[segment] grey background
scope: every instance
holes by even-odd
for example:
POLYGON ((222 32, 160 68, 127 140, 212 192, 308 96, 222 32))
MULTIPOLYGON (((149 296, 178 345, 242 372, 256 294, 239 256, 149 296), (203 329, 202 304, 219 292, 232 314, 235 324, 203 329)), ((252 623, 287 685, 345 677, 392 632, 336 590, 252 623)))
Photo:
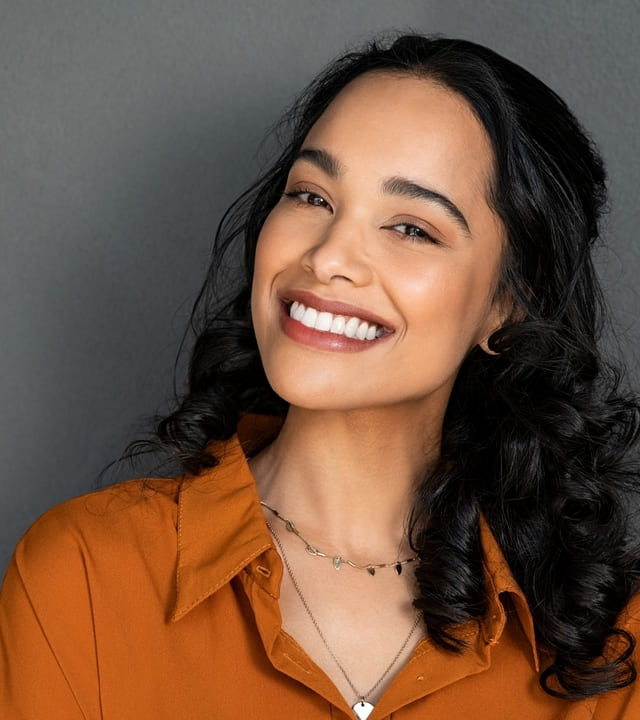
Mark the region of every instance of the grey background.
POLYGON ((624 355, 637 385, 638 295, 635 282, 640 269, 638 191, 640 183, 639 138, 636 119, 640 99, 639 0, 484 0, 237 1, 99 0, 1 0, 0 5, 0 566, 1 575, 15 542, 33 520, 50 505, 92 488, 101 469, 139 432, 143 418, 168 406, 173 359, 208 258, 210 239, 222 211, 255 175, 263 159, 258 150, 264 132, 298 91, 331 57, 376 32, 397 28, 455 35, 485 43, 533 71, 564 96, 599 143, 609 166, 612 210, 607 232, 610 248, 598 258, 604 282, 610 294, 624 355))

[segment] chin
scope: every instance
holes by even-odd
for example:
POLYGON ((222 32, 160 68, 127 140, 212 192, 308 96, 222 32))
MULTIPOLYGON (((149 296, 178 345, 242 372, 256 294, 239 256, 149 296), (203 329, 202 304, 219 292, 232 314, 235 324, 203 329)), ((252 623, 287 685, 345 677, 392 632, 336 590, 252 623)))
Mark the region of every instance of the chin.
POLYGON ((308 410, 326 411, 331 410, 346 410, 351 409, 348 404, 344 402, 344 398, 341 399, 330 397, 330 390, 324 389, 308 389, 303 390, 299 387, 295 388, 291 388, 290 383, 277 384, 270 383, 272 388, 276 394, 290 406, 308 410))

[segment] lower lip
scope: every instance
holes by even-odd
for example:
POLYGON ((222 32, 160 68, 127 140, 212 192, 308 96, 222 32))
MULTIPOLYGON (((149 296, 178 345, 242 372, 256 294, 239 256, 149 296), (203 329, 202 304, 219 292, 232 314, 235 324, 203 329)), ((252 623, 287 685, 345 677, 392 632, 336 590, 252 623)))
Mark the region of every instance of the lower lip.
POLYGON ((387 334, 369 341, 364 341, 333 333, 320 331, 306 326, 289 316, 289 305, 281 304, 281 311, 280 318, 283 331, 291 339, 299 343, 319 350, 337 352, 360 352, 368 349, 385 340, 391 334, 387 334))

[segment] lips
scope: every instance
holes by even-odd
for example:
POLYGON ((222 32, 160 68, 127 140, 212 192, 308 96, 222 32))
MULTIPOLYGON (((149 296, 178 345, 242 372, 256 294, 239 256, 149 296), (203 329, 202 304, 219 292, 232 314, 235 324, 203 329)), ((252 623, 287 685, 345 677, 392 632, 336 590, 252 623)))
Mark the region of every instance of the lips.
POLYGON ((356 316, 339 314, 317 309, 313 306, 304 304, 298 301, 293 301, 289 307, 289 317, 299 322, 306 327, 319 331, 358 340, 365 342, 374 340, 381 337, 385 334, 384 326, 365 320, 356 316))
POLYGON ((308 290, 298 288, 279 293, 281 327, 285 334, 294 341, 320 351, 349 353, 362 351, 375 346, 391 337, 396 332, 390 323, 380 316, 356 305, 333 299, 323 298, 308 290))

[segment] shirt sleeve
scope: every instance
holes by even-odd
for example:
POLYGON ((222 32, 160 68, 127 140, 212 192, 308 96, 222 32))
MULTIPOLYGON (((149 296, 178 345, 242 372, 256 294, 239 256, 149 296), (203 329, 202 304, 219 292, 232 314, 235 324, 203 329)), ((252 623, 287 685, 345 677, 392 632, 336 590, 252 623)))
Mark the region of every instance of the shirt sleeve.
POLYGON ((12 720, 76 720, 100 718, 99 686, 89 588, 86 578, 82 548, 75 533, 66 528, 60 517, 50 511, 50 515, 40 519, 18 544, 0 591, 0 717, 12 720))

